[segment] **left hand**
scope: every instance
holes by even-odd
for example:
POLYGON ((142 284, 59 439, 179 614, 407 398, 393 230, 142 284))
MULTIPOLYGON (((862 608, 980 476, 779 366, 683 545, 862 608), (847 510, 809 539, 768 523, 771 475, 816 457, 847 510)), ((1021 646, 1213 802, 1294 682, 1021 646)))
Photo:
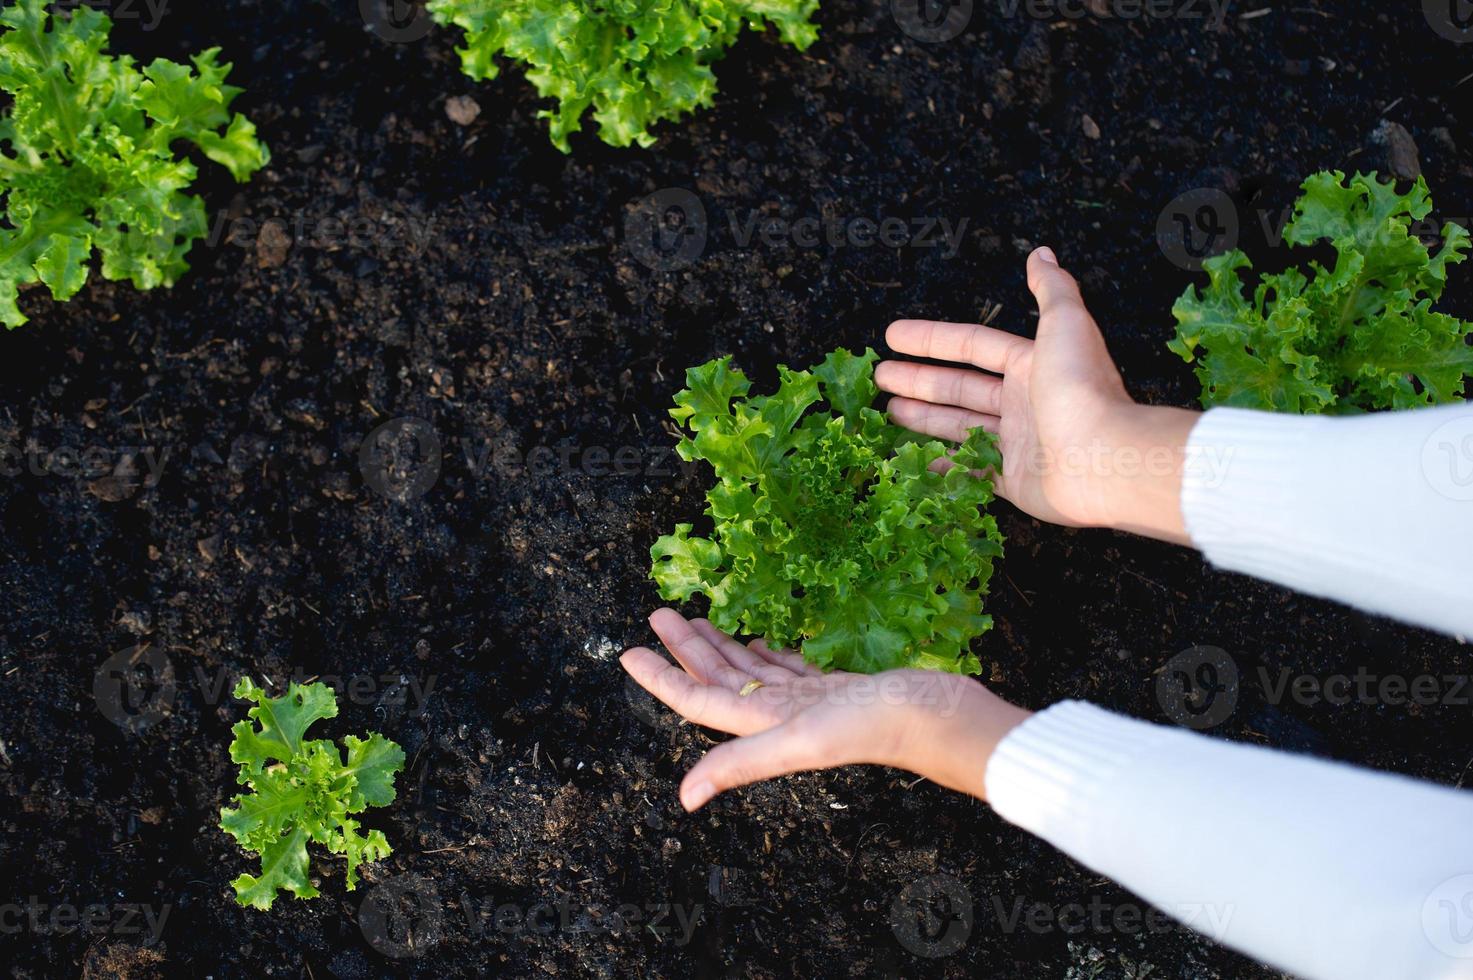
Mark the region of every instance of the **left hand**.
POLYGON ((704 619, 688 621, 671 609, 660 609, 649 618, 653 629, 680 664, 678 668, 647 647, 631 648, 620 657, 623 666, 640 685, 687 720, 739 736, 712 749, 684 778, 679 795, 684 808, 694 811, 722 791, 788 773, 870 762, 904 769, 983 799, 986 762, 1002 737, 1030 713, 998 698, 976 681, 959 675, 919 670, 898 670, 871 675, 821 671, 790 651, 773 651, 759 640, 745 646, 721 632, 704 619))

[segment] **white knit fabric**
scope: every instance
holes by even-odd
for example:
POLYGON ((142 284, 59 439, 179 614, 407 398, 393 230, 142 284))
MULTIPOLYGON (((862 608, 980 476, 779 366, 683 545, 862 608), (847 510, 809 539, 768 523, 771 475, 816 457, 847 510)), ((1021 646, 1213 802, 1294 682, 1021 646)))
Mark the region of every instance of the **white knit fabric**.
POLYGON ((1190 537, 1214 565, 1463 637, 1473 637, 1473 406, 1465 405, 1338 418, 1289 416, 1220 408, 1205 413, 1189 438, 1181 511, 1190 537))
POLYGON ((1083 702, 1064 701, 1034 715, 1003 738, 985 774, 987 798, 998 813, 1213 939, 1269 964, 1312 980, 1466 980, 1473 977, 1473 794, 1340 764, 1225 741, 1122 717, 1083 702))
MULTIPOLYGON (((1062 702, 1033 716, 1003 739, 987 766, 986 792, 997 812, 1220 942, 1301 977, 1334 980, 1466 980, 1473 977, 1473 794, 1386 774, 1239 744, 1121 717, 1081 702, 1062 702)), ((1210 562, 1218 566, 1460 636, 1473 637, 1473 406, 1461 406, 1349 418, 1295 417, 1227 409, 1207 412, 1191 434, 1181 505, 1188 533, 1210 562)))

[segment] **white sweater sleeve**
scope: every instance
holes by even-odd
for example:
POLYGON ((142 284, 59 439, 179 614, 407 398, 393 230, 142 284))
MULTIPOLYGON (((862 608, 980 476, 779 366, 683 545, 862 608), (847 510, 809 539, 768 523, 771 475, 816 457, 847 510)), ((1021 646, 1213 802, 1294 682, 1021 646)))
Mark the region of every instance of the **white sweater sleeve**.
POLYGON ((1205 413, 1190 435, 1182 494, 1183 519, 1193 542, 1214 565, 1463 637, 1473 636, 1473 466, 1473 405, 1463 405, 1344 418, 1294 416, 1218 408, 1205 413))
POLYGON ((1006 736, 988 763, 986 797, 998 813, 1219 942, 1299 976, 1332 980, 1463 980, 1473 977, 1473 794, 1334 763, 1222 741, 1189 732, 1128 719, 1081 702, 1063 701, 1033 716, 1006 736))

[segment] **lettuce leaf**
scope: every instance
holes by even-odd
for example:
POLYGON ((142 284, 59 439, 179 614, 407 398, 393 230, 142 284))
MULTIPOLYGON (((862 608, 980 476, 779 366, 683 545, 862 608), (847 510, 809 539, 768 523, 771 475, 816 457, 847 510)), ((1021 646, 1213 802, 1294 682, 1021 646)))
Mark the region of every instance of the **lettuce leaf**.
POLYGON ((712 537, 692 536, 693 524, 681 523, 651 548, 652 576, 666 600, 685 601, 698 592, 710 598, 710 620, 722 631, 762 636, 775 645, 800 647, 807 660, 821 667, 871 673, 908 666, 977 674, 981 666, 969 643, 992 625, 981 604, 1003 541, 993 517, 982 511, 994 498, 991 481, 975 473, 1001 468, 995 438, 979 428, 958 448, 910 436, 871 405, 878 394, 872 375, 878 355, 868 348, 862 356, 838 349, 810 372, 779 368, 780 382, 775 395, 750 395, 750 382, 726 357, 689 370, 671 416, 688 431, 676 447, 683 459, 709 462, 717 480, 705 497, 712 537), (948 454, 958 464, 942 475, 930 465, 948 454))
POLYGON ((755 30, 774 25, 782 40, 804 51, 817 37, 817 29, 810 21, 818 0, 595 0, 573 3, 562 0, 432 0, 426 7, 438 23, 458 26, 466 32, 465 46, 459 50, 465 74, 480 81, 498 76, 497 56, 526 63, 526 75, 542 96, 558 99, 558 108, 538 113, 550 121, 551 141, 565 153, 570 151, 568 137, 581 128, 583 114, 591 108, 602 139, 613 146, 652 145, 651 125, 711 105, 717 84, 711 67, 735 41, 744 23, 755 30))
POLYGON ((1404 409, 1454 401, 1463 395, 1466 375, 1473 374, 1473 324, 1432 309, 1445 288, 1448 265, 1464 261, 1470 234, 1454 222, 1442 227, 1442 244, 1434 257, 1413 232, 1413 222, 1422 222, 1433 209, 1427 185, 1420 177, 1405 195, 1374 173, 1347 178, 1340 172, 1322 172, 1307 178, 1284 236, 1288 244, 1301 249, 1328 243, 1336 258, 1328 268, 1317 261, 1261 277, 1249 296, 1240 273, 1253 267, 1246 254, 1236 249, 1206 261, 1207 288, 1189 287, 1173 309, 1178 326, 1169 348, 1197 368, 1203 406, 1221 405, 1295 413, 1351 413, 1383 409, 1404 409))
POLYGON ((325 684, 291 684, 285 697, 271 698, 249 678, 243 678, 234 690, 235 697, 257 702, 245 720, 234 725, 230 755, 240 768, 238 780, 253 792, 234 797, 235 809, 221 808, 220 826, 246 850, 261 856, 260 876, 242 874, 233 883, 238 903, 267 911, 280 891, 288 891, 300 899, 319 895, 309 878, 308 842, 326 845, 330 852, 346 855, 346 887, 355 890, 358 865, 390 855, 391 849, 381 830, 360 834, 360 824, 349 816, 373 806, 387 806, 395 799, 394 777, 403 767, 405 755, 396 743, 372 732, 367 739, 347 736, 345 758, 329 741, 305 739, 306 730, 316 721, 337 716, 336 696, 325 684))
POLYGON ((174 155, 175 142, 190 142, 242 183, 270 160, 248 119, 227 110, 241 90, 223 83, 231 65, 218 63, 219 48, 193 55, 192 68, 159 58, 140 71, 131 58, 104 53, 112 23, 106 15, 82 5, 66 16, 47 16, 45 0, 20 0, 0 11, 0 86, 14 101, 0 118, 0 196, 4 200, 0 237, 0 321, 11 329, 27 322, 16 303, 21 287, 40 282, 60 302, 74 297, 86 283, 93 249, 102 254, 101 274, 109 280, 129 279, 139 290, 171 285, 189 268, 184 256, 208 228, 202 200, 182 192, 196 179, 195 165, 174 155))

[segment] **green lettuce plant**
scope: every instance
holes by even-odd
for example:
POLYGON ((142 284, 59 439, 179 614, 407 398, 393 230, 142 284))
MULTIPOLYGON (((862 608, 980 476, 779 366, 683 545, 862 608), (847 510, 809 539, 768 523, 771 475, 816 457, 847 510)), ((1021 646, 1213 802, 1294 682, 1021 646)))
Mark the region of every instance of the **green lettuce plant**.
POLYGON ((688 522, 659 538, 651 550, 653 578, 665 600, 685 601, 697 592, 710 598, 709 619, 722 631, 761 636, 774 645, 800 647, 807 660, 821 667, 871 673, 905 666, 971 673, 981 670, 969 642, 992 626, 981 605, 1003 538, 985 508, 994 498, 992 483, 982 473, 1002 466, 994 437, 979 428, 959 447, 915 439, 871 406, 879 392, 872 379, 877 354, 837 350, 809 372, 779 368, 780 384, 774 395, 749 395, 750 384, 728 356, 689 370, 671 416, 689 432, 677 445, 682 459, 708 461, 717 480, 705 496, 712 537, 692 536, 688 522), (948 454, 956 465, 942 474, 931 465, 948 454))
POLYGON ((784 41, 804 51, 816 38, 817 28, 810 21, 818 0, 488 0, 431 0, 427 8, 437 22, 462 27, 466 40, 459 52, 465 74, 480 81, 498 76, 497 56, 526 63, 526 75, 542 96, 558 99, 558 107, 538 114, 550 120, 551 140, 562 152, 569 152, 568 135, 581 129, 583 113, 591 107, 602 139, 613 146, 652 145, 651 125, 711 105, 717 84, 711 66, 734 43, 744 24, 758 30, 771 23, 784 41))
POLYGON ((20 0, 0 12, 0 86, 14 101, 0 118, 0 194, 4 203, 0 228, 0 319, 11 329, 27 321, 16 305, 20 287, 43 282, 56 300, 69 300, 86 284, 93 248, 101 254, 101 273, 109 280, 129 279, 139 290, 172 285, 188 267, 185 258, 194 241, 205 235, 208 226, 202 200, 183 193, 197 176, 194 164, 175 155, 175 143, 188 142, 243 182, 270 159, 249 120, 227 110, 241 89, 223 84, 231 65, 218 63, 217 47, 192 56, 193 68, 158 58, 140 71, 130 57, 106 54, 111 19, 84 6, 66 15, 47 16, 45 0, 20 0))
POLYGON ((337 697, 327 685, 291 683, 285 697, 271 698, 248 677, 240 680, 233 696, 257 702, 248 712, 250 720, 239 722, 232 728, 231 759, 239 765, 238 782, 252 791, 233 797, 234 809, 221 808, 220 826, 246 850, 261 857, 260 875, 241 874, 233 883, 238 904, 268 910, 280 890, 290 891, 296 898, 313 898, 320 894, 309 879, 308 841, 328 846, 329 852, 346 855, 346 889, 355 890, 359 864, 388 856, 392 851, 382 831, 359 834, 359 823, 350 816, 373 806, 387 806, 395 799, 394 776, 403 767, 405 756, 399 745, 374 732, 367 739, 345 736, 343 754, 329 740, 307 740, 304 733, 316 721, 337 716, 337 697))
POLYGON ((1327 243, 1336 257, 1328 267, 1317 261, 1260 277, 1250 296, 1239 272, 1253 268, 1246 255, 1237 249, 1205 261, 1207 288, 1189 287, 1174 307, 1178 331, 1168 347, 1197 368, 1204 406, 1221 405, 1295 413, 1350 413, 1382 409, 1404 409, 1456 400, 1464 392, 1464 377, 1473 373, 1472 324, 1432 309, 1446 286, 1448 266, 1464 260, 1470 234, 1456 223, 1445 224, 1435 257, 1413 233, 1413 222, 1422 222, 1433 208, 1428 188, 1420 177, 1405 195, 1374 173, 1347 178, 1340 172, 1321 172, 1306 179, 1283 237, 1289 245, 1300 249, 1327 243))

